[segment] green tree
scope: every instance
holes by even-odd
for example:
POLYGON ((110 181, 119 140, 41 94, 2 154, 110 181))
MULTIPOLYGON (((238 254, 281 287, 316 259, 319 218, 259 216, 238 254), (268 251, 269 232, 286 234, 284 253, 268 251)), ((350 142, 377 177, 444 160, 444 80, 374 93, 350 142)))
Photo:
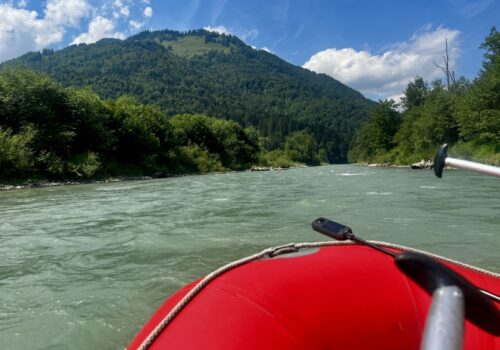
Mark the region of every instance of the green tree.
POLYGON ((28 175, 33 173, 35 161, 35 153, 33 149, 33 143, 36 137, 37 130, 31 125, 26 125, 18 134, 13 134, 11 129, 2 130, 0 126, 0 177, 19 176, 28 175))
POLYGON ((458 124, 455 117, 456 96, 439 85, 437 85, 429 94, 423 107, 421 117, 414 123, 414 133, 419 137, 415 137, 417 151, 428 151, 433 152, 439 144, 447 143, 452 144, 458 141, 458 124))
POLYGON ((483 65, 484 69, 488 69, 489 65, 499 61, 500 59, 500 32, 497 31, 495 26, 493 26, 490 31, 490 34, 486 37, 484 41, 479 47, 485 50, 484 59, 483 65))
POLYGON ((306 164, 311 165, 318 165, 320 162, 319 156, 317 152, 317 145, 316 141, 312 135, 306 131, 299 131, 290 134, 286 137, 285 142, 285 153, 292 161, 306 164))
POLYGON ((68 102, 71 112, 71 116, 74 121, 75 129, 77 132, 73 140, 73 152, 79 154, 85 154, 90 151, 97 152, 104 155, 112 149, 117 141, 116 136, 112 129, 111 109, 89 88, 80 89, 70 88, 67 90, 68 98, 68 102))
POLYGON ((428 89, 427 84, 422 77, 418 76, 413 80, 409 82, 404 92, 404 95, 401 100, 403 106, 406 111, 412 108, 421 106, 425 103, 425 99, 428 93, 428 89))
POLYGON ((349 154, 349 160, 355 162, 366 161, 364 162, 379 161, 379 157, 387 153, 394 145, 393 140, 401 122, 401 116, 397 110, 394 101, 390 100, 381 101, 372 111, 367 121, 363 124, 358 133, 349 154))
POLYGON ((159 157, 162 152, 168 152, 161 146, 167 146, 169 142, 170 125, 164 115, 159 109, 152 106, 140 104, 132 97, 123 96, 115 101, 109 101, 108 104, 114 123, 115 134, 117 138, 117 146, 114 155, 119 162, 139 165, 153 171, 159 166, 160 161, 159 157))
POLYGON ((460 101, 457 111, 457 118, 459 122, 460 136, 464 142, 475 140, 478 144, 493 143, 497 148, 500 143, 500 33, 493 27, 490 34, 485 40, 481 47, 486 50, 485 57, 484 68, 480 75, 474 82, 468 92, 460 101))
POLYGON ((257 161, 259 150, 258 142, 252 129, 246 130, 239 124, 233 121, 220 119, 210 118, 208 124, 211 131, 222 146, 223 150, 221 153, 222 160, 224 165, 231 169, 239 170, 248 168, 252 164, 257 161))

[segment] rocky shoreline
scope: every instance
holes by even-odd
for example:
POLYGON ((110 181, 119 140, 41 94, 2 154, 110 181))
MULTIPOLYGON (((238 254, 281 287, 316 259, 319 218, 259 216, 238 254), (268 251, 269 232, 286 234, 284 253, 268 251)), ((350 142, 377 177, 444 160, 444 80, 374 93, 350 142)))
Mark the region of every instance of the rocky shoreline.
POLYGON ((135 177, 125 177, 111 178, 103 180, 90 180, 74 181, 76 180, 68 181, 44 181, 42 180, 34 182, 26 182, 18 184, 0 184, 0 191, 6 191, 19 189, 38 188, 53 187, 75 185, 89 184, 100 183, 107 183, 127 181, 146 180, 155 178, 150 176, 137 176, 135 177))
MULTIPOLYGON (((191 174, 174 175, 168 174, 158 173, 151 176, 127 176, 110 178, 98 180, 75 180, 59 181, 39 180, 32 182, 29 180, 23 183, 15 184, 4 184, 0 183, 0 191, 5 191, 21 189, 38 188, 52 187, 76 185, 89 184, 110 183, 117 182, 130 181, 147 180, 161 178, 200 175, 208 175, 195 173, 191 174)), ((372 167, 401 168, 422 169, 433 169, 433 162, 429 160, 421 160, 423 161, 409 165, 400 165, 389 163, 357 163, 353 165, 372 167)), ((305 165, 297 165, 289 168, 256 166, 243 171, 248 172, 262 172, 287 170, 295 168, 303 168, 308 167, 305 165)))
POLYGON ((400 165, 389 163, 360 163, 362 164, 358 164, 358 165, 370 167, 379 167, 396 168, 408 168, 411 166, 407 165, 400 165))
MULTIPOLYGON (((130 176, 116 177, 97 180, 71 180, 59 181, 39 180, 31 182, 30 180, 16 184, 4 184, 0 183, 0 191, 5 191, 23 189, 52 187, 76 185, 89 184, 110 183, 128 181, 146 180, 171 177, 175 177, 199 175, 204 175, 222 173, 220 172, 212 172, 214 173, 202 174, 198 173, 174 175, 171 174, 157 173, 150 176, 130 176)), ((253 167, 243 171, 246 172, 254 172, 277 171, 286 170, 294 168, 303 168, 308 167, 305 165, 297 165, 289 168, 275 167, 253 167)), ((227 171, 231 173, 235 171, 227 171)))
POLYGON ((422 169, 433 169, 433 161, 431 160, 426 160, 422 159, 422 160, 416 163, 410 164, 412 165, 407 165, 393 164, 388 162, 384 163, 357 163, 356 165, 371 167, 380 167, 397 168, 401 168, 422 169))

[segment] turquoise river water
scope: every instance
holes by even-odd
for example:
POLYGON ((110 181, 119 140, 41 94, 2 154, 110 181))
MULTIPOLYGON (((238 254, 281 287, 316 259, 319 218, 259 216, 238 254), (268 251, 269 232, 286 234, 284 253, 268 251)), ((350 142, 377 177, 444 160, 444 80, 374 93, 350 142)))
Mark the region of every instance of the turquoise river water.
POLYGON ((500 272, 500 183, 499 179, 458 171, 447 171, 439 180, 429 171, 339 165, 254 173, 245 172, 139 181, 30 189, 0 192, 0 349, 123 349, 153 312, 167 296, 186 283, 209 272, 222 265, 271 246, 295 242, 327 240, 310 229, 310 222, 321 215, 351 226, 361 238, 387 241, 426 250, 495 271, 500 272))

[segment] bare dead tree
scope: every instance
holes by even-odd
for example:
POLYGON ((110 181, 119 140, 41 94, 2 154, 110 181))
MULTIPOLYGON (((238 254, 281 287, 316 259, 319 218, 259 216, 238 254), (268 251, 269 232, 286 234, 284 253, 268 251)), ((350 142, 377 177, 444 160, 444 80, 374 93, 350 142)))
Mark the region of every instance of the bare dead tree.
POLYGON ((448 46, 447 39, 446 37, 445 46, 445 55, 443 56, 443 60, 444 64, 443 65, 439 65, 435 62, 433 60, 433 64, 438 68, 442 70, 446 77, 447 89, 449 92, 450 90, 450 84, 455 85, 456 81, 455 80, 455 76, 454 72, 450 70, 450 66, 449 65, 450 61, 449 59, 448 46))

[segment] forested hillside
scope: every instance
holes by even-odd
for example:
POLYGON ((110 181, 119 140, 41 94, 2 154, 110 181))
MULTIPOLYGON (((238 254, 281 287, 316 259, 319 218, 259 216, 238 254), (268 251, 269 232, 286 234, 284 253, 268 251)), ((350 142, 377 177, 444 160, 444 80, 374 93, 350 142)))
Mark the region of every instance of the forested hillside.
POLYGON ((472 83, 463 78, 455 79, 454 74, 448 72, 445 83, 440 80, 427 83, 420 77, 409 83, 405 91, 402 106, 404 111, 400 113, 392 101, 384 101, 373 110, 369 118, 360 129, 349 153, 349 159, 353 162, 367 162, 408 164, 423 159, 432 159, 439 145, 446 143, 452 145, 450 153, 457 156, 500 165, 500 33, 494 27, 481 46, 485 51, 483 67, 477 78, 472 83))
POLYGON ((208 116, 233 120, 245 127, 254 126, 259 136, 265 137, 264 147, 271 149, 284 148, 287 135, 301 131, 312 135, 316 144, 329 162, 346 162, 350 143, 356 130, 366 118, 369 110, 375 105, 356 91, 325 75, 315 73, 290 64, 267 52, 251 48, 234 36, 221 35, 201 30, 182 33, 167 30, 154 32, 144 32, 125 40, 105 39, 90 45, 83 44, 71 46, 59 51, 46 50, 27 54, 2 66, 22 66, 46 73, 65 86, 89 87, 102 99, 114 99, 124 95, 135 97, 139 103, 155 105, 168 117, 180 114, 203 114, 208 116))
POLYGON ((256 163, 259 155, 258 138, 251 128, 246 130, 234 121, 211 118, 201 115, 179 115, 170 119, 157 107, 138 103, 133 97, 121 97, 115 100, 104 101, 89 89, 65 88, 44 75, 28 71, 6 69, 0 73, 0 180, 53 179, 85 179, 105 176, 134 175, 162 175, 245 169, 256 163))
POLYGON ((316 165, 326 160, 326 153, 319 148, 313 136, 306 130, 292 132, 286 136, 282 147, 269 149, 267 139, 259 135, 254 127, 243 128, 239 123, 231 120, 210 117, 200 114, 180 114, 169 118, 158 106, 141 104, 133 97, 125 96, 104 101, 90 89, 65 87, 43 74, 27 70, 6 68, 0 71, 0 181, 17 182, 47 180, 81 180, 119 176, 166 176, 179 174, 248 169, 253 165, 287 167, 298 163, 316 165))

